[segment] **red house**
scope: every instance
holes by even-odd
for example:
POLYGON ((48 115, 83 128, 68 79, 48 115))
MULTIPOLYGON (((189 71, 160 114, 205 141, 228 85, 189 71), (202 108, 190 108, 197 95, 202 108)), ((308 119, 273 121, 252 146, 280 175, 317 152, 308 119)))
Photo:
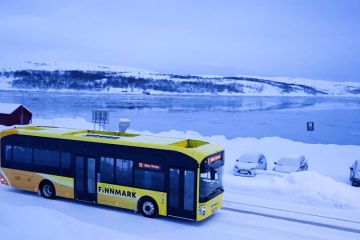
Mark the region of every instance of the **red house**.
POLYGON ((30 123, 32 119, 32 113, 29 109, 24 106, 20 104, 16 104, 0 103, 0 125, 10 126, 15 125, 26 125, 30 123))

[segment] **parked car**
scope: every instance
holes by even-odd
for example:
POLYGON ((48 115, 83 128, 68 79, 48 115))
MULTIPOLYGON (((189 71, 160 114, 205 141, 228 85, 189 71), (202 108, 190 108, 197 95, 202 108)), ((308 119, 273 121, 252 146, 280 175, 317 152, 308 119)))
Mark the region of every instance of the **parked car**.
POLYGON ((352 186, 360 187, 360 160, 356 160, 352 165, 350 168, 350 179, 352 186))
POLYGON ((307 171, 308 169, 308 164, 306 159, 305 156, 302 155, 298 157, 284 157, 280 158, 280 160, 276 162, 274 162, 275 166, 273 169, 273 171, 281 172, 286 173, 303 171, 307 171))
POLYGON ((264 155, 260 153, 258 154, 244 154, 238 159, 236 161, 234 168, 234 173, 232 173, 236 176, 255 176, 256 172, 257 169, 264 170, 268 169, 267 168, 267 161, 264 155))

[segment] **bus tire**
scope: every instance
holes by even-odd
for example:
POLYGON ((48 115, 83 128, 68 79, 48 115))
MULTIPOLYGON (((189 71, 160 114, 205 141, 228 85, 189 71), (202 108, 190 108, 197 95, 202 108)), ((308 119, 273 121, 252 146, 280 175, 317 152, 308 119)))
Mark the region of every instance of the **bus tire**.
POLYGON ((142 198, 139 202, 138 208, 142 215, 149 218, 154 218, 158 216, 158 208, 157 204, 155 200, 149 197, 144 197, 146 198, 142 198))
POLYGON ((43 181, 42 181, 39 188, 42 196, 47 199, 54 199, 56 195, 55 187, 54 186, 50 181, 46 180, 45 180, 43 181))

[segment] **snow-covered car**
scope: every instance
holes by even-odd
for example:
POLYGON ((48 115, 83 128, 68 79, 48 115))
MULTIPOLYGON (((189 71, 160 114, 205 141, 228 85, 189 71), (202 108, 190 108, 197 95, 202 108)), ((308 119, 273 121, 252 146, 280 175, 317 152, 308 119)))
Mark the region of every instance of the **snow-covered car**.
POLYGON ((308 169, 308 164, 306 159, 305 156, 302 155, 298 157, 284 157, 280 158, 280 160, 276 162, 274 162, 275 166, 273 169, 273 171, 285 173, 297 172, 302 171, 307 171, 308 169))
POLYGON ((236 163, 234 167, 234 172, 232 173, 236 176, 255 176, 256 172, 257 169, 266 170, 267 168, 267 162, 265 156, 262 154, 243 154, 240 158, 236 160, 236 163))
POLYGON ((360 160, 356 160, 352 165, 350 168, 350 179, 352 186, 360 187, 360 160))

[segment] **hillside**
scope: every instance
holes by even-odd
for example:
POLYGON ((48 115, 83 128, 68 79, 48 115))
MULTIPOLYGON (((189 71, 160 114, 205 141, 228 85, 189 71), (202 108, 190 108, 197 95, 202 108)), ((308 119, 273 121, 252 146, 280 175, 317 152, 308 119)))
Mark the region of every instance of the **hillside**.
POLYGON ((287 96, 360 96, 360 84, 353 82, 337 82, 292 78, 281 78, 245 76, 218 76, 166 74, 154 72, 120 67, 89 64, 79 64, 37 63, 29 61, 21 64, 10 65, 2 63, 0 66, 0 89, 5 90, 34 90, 57 91, 85 91, 108 92, 133 93, 160 94, 209 94, 232 95, 287 96))

